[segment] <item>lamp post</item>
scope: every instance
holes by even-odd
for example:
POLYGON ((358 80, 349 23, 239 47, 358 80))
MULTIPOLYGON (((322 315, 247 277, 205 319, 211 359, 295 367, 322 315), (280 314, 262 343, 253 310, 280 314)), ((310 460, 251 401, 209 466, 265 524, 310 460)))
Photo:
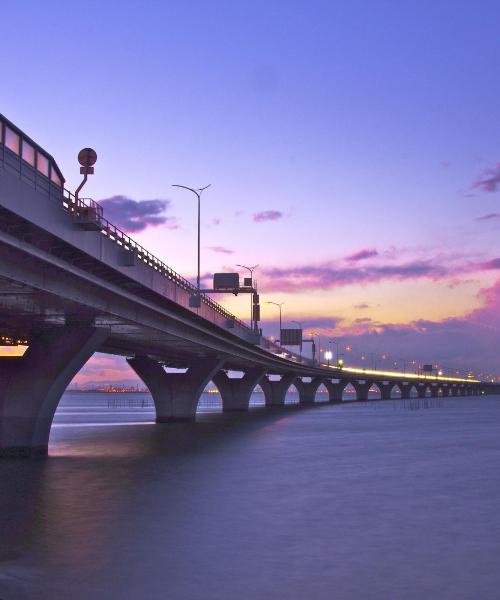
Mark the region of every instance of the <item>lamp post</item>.
MULTIPOLYGON (((333 355, 331 351, 329 350, 324 353, 324 358, 328 359, 327 360, 328 368, 330 365, 330 360, 331 360, 333 355)), ((337 361, 338 363, 338 360, 337 361)))
POLYGON ((200 228, 201 196, 202 192, 209 187, 211 184, 201 188, 189 188, 191 187, 175 184, 171 186, 182 188, 192 192, 197 196, 198 206, 198 217, 197 230, 198 234, 197 255, 197 285, 198 297, 200 293, 200 228))
MULTIPOLYGON (((316 361, 315 356, 315 350, 316 346, 315 341, 315 337, 319 334, 315 331, 311 331, 307 334, 311 337, 312 347, 312 357, 313 365, 316 361)), ((318 335, 318 346, 319 350, 318 355, 318 364, 320 364, 321 353, 321 349, 320 347, 321 341, 318 335)))
MULTIPOLYGON (((253 288, 253 271, 260 265, 255 265, 250 267, 245 265, 239 264, 235 266, 240 267, 246 269, 249 271, 251 280, 251 285, 253 288)), ((251 294, 250 296, 250 322, 252 326, 253 326, 253 299, 251 294)), ((256 330, 257 328, 256 327, 251 327, 256 330)))
POLYGON ((338 365, 339 357, 339 348, 338 341, 333 340, 329 340, 329 344, 335 344, 336 348, 336 359, 338 365))
POLYGON ((279 309, 279 314, 280 334, 279 332, 280 340, 280 344, 281 346, 281 341, 282 321, 282 307, 284 304, 284 302, 278 303, 271 301, 267 301, 266 304, 272 304, 278 307, 279 309))

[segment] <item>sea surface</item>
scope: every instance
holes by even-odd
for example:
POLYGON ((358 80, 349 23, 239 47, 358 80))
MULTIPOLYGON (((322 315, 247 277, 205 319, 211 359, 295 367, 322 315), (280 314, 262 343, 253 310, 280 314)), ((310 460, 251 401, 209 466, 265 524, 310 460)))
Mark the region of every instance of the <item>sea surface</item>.
POLYGON ((206 394, 196 424, 156 424, 149 394, 66 393, 55 417, 47 460, 0 460, 0 600, 348 600, 461 600, 498 600, 500 596, 500 397, 376 401, 300 408, 292 405, 274 410, 259 408, 263 396, 255 394, 255 407, 246 414, 218 414, 219 396, 206 394))

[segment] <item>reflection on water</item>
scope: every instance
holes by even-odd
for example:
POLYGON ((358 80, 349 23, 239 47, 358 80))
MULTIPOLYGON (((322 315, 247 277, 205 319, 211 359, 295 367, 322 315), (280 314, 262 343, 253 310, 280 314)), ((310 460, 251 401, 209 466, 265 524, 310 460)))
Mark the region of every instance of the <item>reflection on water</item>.
POLYGON ((68 394, 57 413, 51 436, 49 461, 0 461, 0 596, 1 600, 34 599, 210 599, 384 599, 391 598, 498 599, 500 540, 500 480, 497 473, 500 457, 500 397, 449 399, 425 406, 394 401, 254 411, 248 414, 199 414, 198 423, 153 425, 154 413, 150 406, 109 408, 102 395, 68 394))

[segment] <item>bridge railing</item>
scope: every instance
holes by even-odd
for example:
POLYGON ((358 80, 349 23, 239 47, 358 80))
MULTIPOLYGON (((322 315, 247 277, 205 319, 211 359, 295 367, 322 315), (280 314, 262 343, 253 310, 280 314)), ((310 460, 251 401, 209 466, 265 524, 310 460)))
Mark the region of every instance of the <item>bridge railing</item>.
MULTIPOLYGON (((177 285, 191 294, 195 295, 199 292, 194 285, 127 235, 127 234, 107 220, 103 215, 101 206, 90 198, 77 198, 68 190, 64 188, 63 195, 63 207, 75 217, 84 216, 93 220, 97 229, 110 240, 126 251, 133 253, 140 261, 164 276, 177 285)), ((205 294, 200 293, 201 301, 207 306, 225 318, 234 322, 251 333, 251 328, 211 298, 205 294)))

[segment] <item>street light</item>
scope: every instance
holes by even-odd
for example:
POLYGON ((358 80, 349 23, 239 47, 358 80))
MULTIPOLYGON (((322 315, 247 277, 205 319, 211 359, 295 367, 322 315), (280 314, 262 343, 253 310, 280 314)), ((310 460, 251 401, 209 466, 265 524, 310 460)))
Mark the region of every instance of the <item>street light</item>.
MULTIPOLYGON (((245 265, 239 264, 235 266, 240 267, 246 269, 250 272, 251 286, 252 288, 253 286, 253 271, 260 265, 255 265, 250 267, 245 265)), ((253 299, 251 294, 250 297, 250 323, 253 324, 253 299)))
POLYGON ((282 340, 281 341, 282 333, 281 335, 282 327, 282 307, 284 304, 284 302, 278 303, 271 301, 267 301, 266 304, 272 304, 278 307, 279 309, 279 314, 280 334, 280 345, 282 340))
MULTIPOLYGON (((330 366, 330 360, 332 359, 333 355, 331 351, 329 350, 324 353, 324 357, 328 362, 328 366, 330 366)), ((338 360, 337 361, 338 363, 338 360)))
POLYGON ((311 337, 312 347, 312 358, 313 364, 315 361, 315 340, 314 336, 318 336, 318 346, 319 350, 318 355, 318 362, 320 365, 321 355, 321 339, 316 331, 311 331, 307 334, 311 337))
POLYGON ((339 358, 339 346, 338 341, 333 340, 329 340, 329 344, 335 344, 336 346, 336 358, 338 364, 339 358))
POLYGON ((200 220, 201 204, 200 200, 202 192, 209 187, 211 184, 201 188, 189 188, 191 187, 175 184, 173 184, 172 187, 177 187, 185 189, 192 192, 197 196, 198 204, 198 228, 197 226, 198 234, 198 249, 197 272, 197 283, 198 297, 200 293, 200 220))

